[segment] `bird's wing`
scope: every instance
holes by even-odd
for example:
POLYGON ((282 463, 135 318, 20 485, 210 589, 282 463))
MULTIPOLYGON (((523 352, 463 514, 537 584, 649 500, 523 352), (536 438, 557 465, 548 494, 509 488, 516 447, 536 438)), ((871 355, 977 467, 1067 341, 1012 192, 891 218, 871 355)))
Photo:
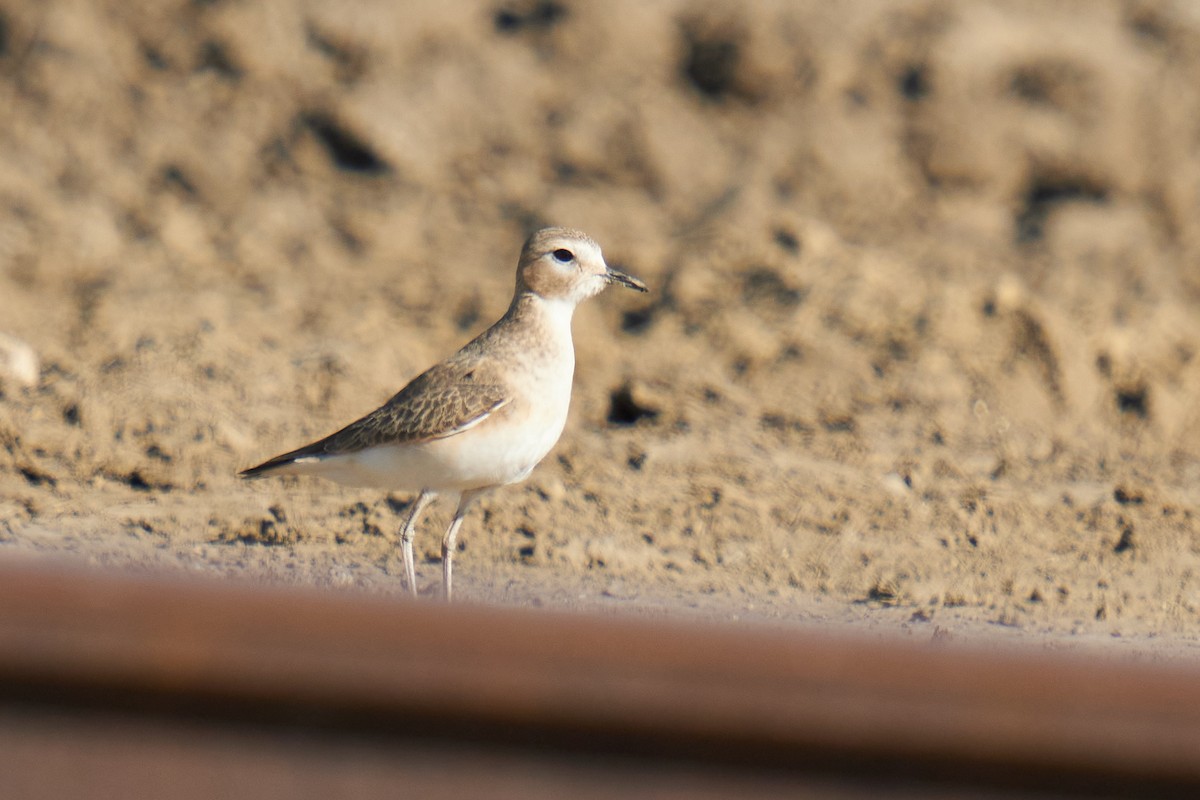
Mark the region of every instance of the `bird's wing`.
POLYGON ((380 408, 323 439, 272 459, 240 474, 251 477, 303 458, 313 458, 354 453, 371 447, 388 444, 412 444, 450 437, 470 429, 510 402, 511 394, 504 385, 478 380, 472 365, 452 362, 437 365, 414 379, 380 408))
POLYGON ((474 427, 509 401, 509 394, 502 385, 474 383, 472 373, 446 375, 450 370, 434 370, 423 373, 377 410, 313 445, 321 444, 321 454, 338 454, 352 452, 383 444, 414 443, 450 437, 474 427))

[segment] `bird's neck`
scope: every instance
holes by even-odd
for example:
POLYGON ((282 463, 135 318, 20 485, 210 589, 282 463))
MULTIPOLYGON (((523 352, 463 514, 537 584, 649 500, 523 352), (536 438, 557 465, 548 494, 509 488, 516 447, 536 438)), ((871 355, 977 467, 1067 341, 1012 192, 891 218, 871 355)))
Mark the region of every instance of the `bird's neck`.
POLYGON ((566 376, 567 392, 574 367, 574 349, 571 326, 574 304, 558 300, 550 300, 529 292, 518 292, 506 314, 483 336, 497 339, 504 344, 498 345, 510 353, 513 361, 522 365, 522 369, 542 375, 548 369, 551 376, 566 376))
POLYGON ((571 323, 577 303, 567 299, 543 297, 530 291, 521 291, 516 294, 505 317, 518 324, 534 326, 544 329, 546 333, 557 338, 562 337, 569 343, 571 339, 571 323))

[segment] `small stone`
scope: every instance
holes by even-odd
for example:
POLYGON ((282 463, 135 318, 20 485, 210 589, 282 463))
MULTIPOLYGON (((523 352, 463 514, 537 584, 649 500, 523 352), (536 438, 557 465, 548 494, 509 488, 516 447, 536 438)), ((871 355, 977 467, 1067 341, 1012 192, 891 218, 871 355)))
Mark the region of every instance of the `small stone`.
POLYGON ((23 387, 30 387, 37 384, 40 372, 39 360, 33 348, 24 342, 7 334, 0 333, 0 378, 12 381, 23 387))

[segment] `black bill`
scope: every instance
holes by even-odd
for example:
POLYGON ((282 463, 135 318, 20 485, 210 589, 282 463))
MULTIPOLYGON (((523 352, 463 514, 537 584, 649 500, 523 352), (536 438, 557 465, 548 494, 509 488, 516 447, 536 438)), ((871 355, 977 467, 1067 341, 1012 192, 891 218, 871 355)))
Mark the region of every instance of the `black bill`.
POLYGON ((605 277, 612 283, 618 283, 629 288, 642 292, 648 292, 648 289, 644 283, 635 277, 609 267, 605 277))

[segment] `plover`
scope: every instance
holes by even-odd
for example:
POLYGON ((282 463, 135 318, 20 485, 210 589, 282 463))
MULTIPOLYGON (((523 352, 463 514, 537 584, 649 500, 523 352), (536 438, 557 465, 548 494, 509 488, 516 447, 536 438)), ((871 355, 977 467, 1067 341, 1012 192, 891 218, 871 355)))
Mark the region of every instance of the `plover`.
POLYGON ((642 281, 608 266, 597 243, 581 231, 548 227, 531 235, 524 245, 517 267, 515 292, 511 304, 501 319, 449 358, 416 377, 380 408, 325 438, 240 472, 246 478, 274 475, 314 475, 352 486, 417 492, 400 534, 406 581, 411 592, 417 594, 412 540, 420 513, 439 495, 457 498, 457 508, 442 541, 443 597, 450 599, 456 534, 473 502, 496 487, 523 481, 557 442, 567 419, 575 361, 570 323, 576 306, 614 282, 645 293, 642 281))

